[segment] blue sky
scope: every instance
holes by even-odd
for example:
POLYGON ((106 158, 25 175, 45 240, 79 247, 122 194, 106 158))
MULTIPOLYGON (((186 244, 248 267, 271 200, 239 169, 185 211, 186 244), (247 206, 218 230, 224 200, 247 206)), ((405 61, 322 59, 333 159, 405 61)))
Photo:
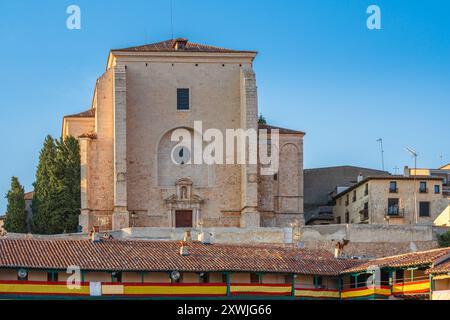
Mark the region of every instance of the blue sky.
MULTIPOLYGON (((419 166, 437 167, 442 162, 450 162, 450 34, 450 1, 312 0, 259 1, 255 0, 174 0, 174 37, 187 37, 190 41, 238 49, 258 50, 259 54, 255 62, 259 91, 259 109, 272 124, 306 131, 305 144, 305 166, 309 168, 339 165, 353 165, 380 168, 381 162, 377 138, 383 137, 385 145, 386 170, 394 171, 394 166, 412 165, 412 160, 405 150, 405 145, 414 148, 419 152, 419 166), (366 9, 371 4, 380 5, 382 15, 382 30, 366 29, 366 9)), ((3 0, 0 4, 0 137, 0 213, 6 210, 6 202, 3 196, 8 191, 11 175, 17 175, 28 191, 34 179, 39 151, 45 135, 60 136, 62 115, 79 112, 89 108, 95 81, 104 71, 109 49, 155 42, 171 38, 169 0, 124 1, 44 0, 39 1, 3 0), (81 7, 81 30, 68 30, 65 23, 67 18, 66 9, 72 3, 81 7)))

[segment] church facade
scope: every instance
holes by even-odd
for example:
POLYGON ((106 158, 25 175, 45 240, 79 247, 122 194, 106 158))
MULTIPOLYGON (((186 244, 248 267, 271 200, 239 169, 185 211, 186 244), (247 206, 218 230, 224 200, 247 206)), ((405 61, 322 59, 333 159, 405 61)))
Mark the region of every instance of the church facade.
POLYGON ((253 63, 257 53, 253 51, 237 51, 192 43, 185 39, 176 39, 142 46, 110 51, 106 71, 97 81, 90 110, 63 118, 62 136, 76 136, 80 141, 81 161, 81 207, 80 224, 85 232, 95 226, 103 231, 134 227, 169 227, 178 228, 217 227, 284 227, 303 224, 303 132, 275 127, 258 123, 257 89, 253 63), (177 144, 172 138, 175 131, 181 128, 201 136, 193 124, 201 120, 202 131, 212 128, 222 131, 229 129, 268 129, 268 135, 263 141, 260 136, 258 146, 270 140, 271 132, 279 132, 279 170, 271 175, 262 175, 260 164, 194 164, 185 160, 190 149, 174 150, 177 144), (180 156, 181 162, 173 161, 173 154, 180 156))

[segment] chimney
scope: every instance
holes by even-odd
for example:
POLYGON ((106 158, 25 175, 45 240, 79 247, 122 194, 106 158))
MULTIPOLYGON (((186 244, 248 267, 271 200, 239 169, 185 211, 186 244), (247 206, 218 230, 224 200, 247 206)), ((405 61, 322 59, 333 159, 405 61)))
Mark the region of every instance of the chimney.
POLYGON ((100 242, 101 240, 99 233, 99 227, 97 226, 93 226, 90 232, 89 237, 92 242, 97 243, 95 242, 100 242))
POLYGON ((362 173, 359 173, 358 177, 357 178, 357 183, 361 183, 359 182, 363 181, 364 177, 363 177, 362 173))
POLYGON ((188 42, 188 40, 183 38, 178 38, 174 40, 173 48, 177 51, 180 50, 184 50, 188 42))
POLYGON ((201 231, 198 235, 198 241, 199 241, 204 244, 211 244, 211 239, 212 233, 210 233, 206 231, 201 231))
POLYGON ((406 177, 410 177, 410 170, 408 166, 405 166, 404 169, 404 176, 406 177))
POLYGON ((188 247, 187 247, 185 242, 183 240, 181 243, 180 251, 180 255, 183 256, 188 256, 189 254, 188 247))
POLYGON ((183 242, 190 242, 192 241, 191 232, 190 230, 186 230, 184 234, 184 237, 183 242))

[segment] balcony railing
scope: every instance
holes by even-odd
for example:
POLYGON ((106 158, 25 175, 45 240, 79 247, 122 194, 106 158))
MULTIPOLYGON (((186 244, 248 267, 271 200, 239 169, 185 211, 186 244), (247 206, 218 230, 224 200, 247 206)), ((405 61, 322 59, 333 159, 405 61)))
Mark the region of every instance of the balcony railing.
POLYGON ((397 206, 390 206, 392 207, 388 207, 386 211, 386 216, 389 217, 404 217, 405 213, 405 210, 400 208, 397 206))
POLYGON ((362 209, 360 212, 360 217, 361 221, 365 221, 369 219, 369 210, 367 209, 362 209))
POLYGON ((428 188, 419 188, 419 193, 428 193, 428 188))
POLYGON ((389 193, 398 193, 398 188, 389 188, 389 193))

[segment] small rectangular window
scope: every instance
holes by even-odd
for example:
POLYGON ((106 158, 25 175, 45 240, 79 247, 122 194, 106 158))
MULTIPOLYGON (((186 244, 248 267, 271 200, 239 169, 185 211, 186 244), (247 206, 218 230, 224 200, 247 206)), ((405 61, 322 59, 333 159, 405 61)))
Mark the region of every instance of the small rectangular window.
POLYGON ((426 193, 428 192, 427 187, 427 183, 425 182, 420 182, 419 192, 422 193, 426 193))
POLYGON ((113 272, 112 275, 112 282, 115 283, 121 283, 122 281, 122 273, 120 272, 113 272))
POLYGON ((47 281, 50 282, 57 282, 58 280, 58 273, 54 272, 48 272, 47 275, 47 281))
POLYGON ((390 182, 389 191, 391 193, 397 193, 398 191, 397 187, 397 183, 396 181, 392 181, 390 182))
POLYGON ((189 110, 190 108, 190 98, 189 89, 185 88, 178 88, 177 91, 177 110, 189 110))
POLYGON ((250 282, 253 283, 260 283, 260 275, 255 273, 251 273, 253 274, 250 274, 250 282))
POLYGON ((419 207, 419 216, 422 217, 429 217, 430 215, 430 202, 420 202, 419 207))
POLYGON ((339 215, 336 220, 337 224, 341 224, 341 218, 339 215))
POLYGON ((435 185, 434 190, 435 194, 440 194, 440 185, 435 185))

